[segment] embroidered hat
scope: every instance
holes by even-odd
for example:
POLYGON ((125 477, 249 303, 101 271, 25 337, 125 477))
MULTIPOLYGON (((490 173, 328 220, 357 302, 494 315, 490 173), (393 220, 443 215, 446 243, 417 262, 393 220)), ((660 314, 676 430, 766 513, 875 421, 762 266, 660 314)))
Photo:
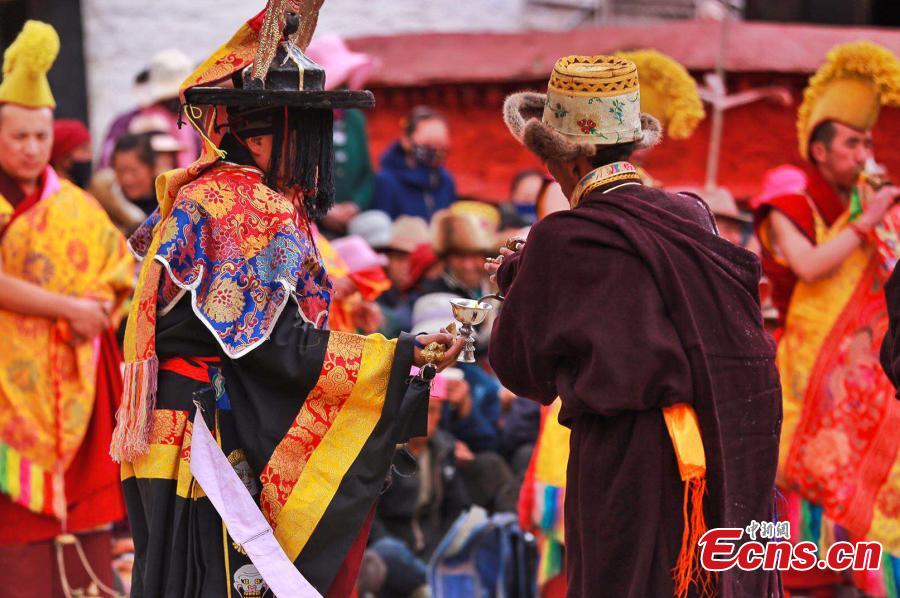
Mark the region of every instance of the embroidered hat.
POLYGON ((652 49, 643 49, 627 52, 621 52, 616 55, 634 62, 640 74, 641 82, 641 110, 657 118, 670 138, 681 139, 689 138, 706 115, 696 82, 682 65, 665 54, 652 49))
POLYGON ((308 1, 302 14, 294 14, 290 0, 269 0, 266 10, 247 22, 229 42, 214 54, 181 86, 187 103, 197 106, 205 105, 247 108, 292 107, 316 110, 355 108, 371 108, 375 105, 374 95, 368 91, 326 90, 326 70, 305 54, 311 41, 323 0, 308 1))
POLYGON ((657 119, 640 111, 640 90, 637 67, 629 59, 613 56, 569 56, 560 59, 555 66, 548 85, 547 93, 522 92, 509 96, 504 105, 504 119, 513 136, 544 160, 567 161, 595 154, 597 145, 612 145, 635 142, 638 148, 645 148, 657 144, 661 135, 661 126, 657 119))
POLYGON ((832 120, 862 131, 871 129, 877 120, 882 105, 900 106, 900 61, 892 52, 881 46, 867 41, 858 41, 837 46, 829 52, 826 63, 811 77, 798 112, 797 128, 800 153, 804 159, 808 159, 809 140, 816 127, 826 121, 832 120))
POLYGON ((17 37, 4 53, 3 66, 3 79, 0 85, 0 103, 11 103, 30 108, 55 108, 56 104, 46 75, 57 58, 60 47, 60 41, 57 33, 51 25, 39 21, 28 20, 17 37))

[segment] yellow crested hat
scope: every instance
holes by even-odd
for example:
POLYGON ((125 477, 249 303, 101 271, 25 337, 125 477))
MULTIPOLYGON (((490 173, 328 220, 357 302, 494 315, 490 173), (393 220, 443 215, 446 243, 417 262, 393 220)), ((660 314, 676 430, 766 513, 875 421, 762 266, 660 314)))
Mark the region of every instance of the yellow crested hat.
POLYGON ((836 46, 828 54, 826 62, 810 79, 799 110, 797 127, 800 152, 804 159, 809 159, 808 145, 810 137, 817 126, 826 121, 833 120, 859 130, 870 130, 876 122, 882 105, 900 105, 900 61, 892 52, 881 46, 867 41, 857 41, 836 46))
POLYGON ((3 66, 3 79, 0 85, 0 103, 13 103, 30 108, 57 107, 46 74, 52 66, 60 50, 60 41, 57 33, 51 25, 39 21, 29 20, 12 44, 5 50, 3 66))
POLYGON ((628 52, 619 52, 615 55, 624 58, 634 63, 640 76, 641 98, 641 111, 650 114, 658 119, 669 137, 677 139, 685 139, 691 136, 699 124, 706 116, 695 80, 691 77, 686 68, 668 56, 655 50, 642 49, 628 52))

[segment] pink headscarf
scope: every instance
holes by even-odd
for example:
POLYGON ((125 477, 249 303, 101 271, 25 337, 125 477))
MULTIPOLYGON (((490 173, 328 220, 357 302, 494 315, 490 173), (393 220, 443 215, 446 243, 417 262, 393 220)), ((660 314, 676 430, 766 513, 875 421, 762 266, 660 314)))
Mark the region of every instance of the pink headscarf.
MULTIPOLYGON (((438 372, 432 382, 430 396, 433 399, 440 401, 445 401, 448 397, 448 378, 442 374, 438 372)), ((410 374, 414 376, 419 374, 419 368, 413 367, 410 374)))
POLYGON ((802 169, 789 165, 783 165, 767 171, 763 178, 762 189, 761 193, 751 199, 750 204, 752 210, 774 198, 789 194, 802 192, 807 186, 807 178, 802 169))

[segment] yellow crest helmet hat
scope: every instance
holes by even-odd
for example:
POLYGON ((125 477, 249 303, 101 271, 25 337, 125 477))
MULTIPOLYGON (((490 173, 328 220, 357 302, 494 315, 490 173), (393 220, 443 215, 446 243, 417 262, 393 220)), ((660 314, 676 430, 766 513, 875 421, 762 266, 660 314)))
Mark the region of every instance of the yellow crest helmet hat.
POLYGON ((871 129, 877 120, 882 105, 900 106, 900 61, 892 52, 881 46, 867 41, 857 41, 836 46, 828 53, 826 61, 810 79, 799 110, 797 126, 800 152, 804 159, 809 159, 809 140, 816 127, 826 121, 835 121, 862 131, 871 129))
POLYGON ((3 79, 0 85, 0 103, 11 103, 30 108, 55 108, 56 104, 47 78, 47 74, 58 55, 60 48, 60 40, 54 28, 48 24, 39 21, 28 20, 17 37, 4 53, 3 70, 3 79))
POLYGON ((642 113, 638 69, 632 61, 621 57, 600 55, 596 56, 570 56, 562 58, 556 63, 548 85, 547 93, 522 92, 509 96, 504 105, 504 119, 512 135, 543 160, 567 161, 583 156, 594 156, 597 145, 613 145, 635 142, 638 149, 653 146, 660 140, 662 129, 659 120, 648 114, 642 113))
POLYGON ((620 52, 615 55, 631 61, 636 65, 641 81, 641 110, 657 118, 669 137, 675 139, 689 139, 706 115, 696 82, 684 66, 665 54, 651 49, 641 49, 627 52, 620 52))

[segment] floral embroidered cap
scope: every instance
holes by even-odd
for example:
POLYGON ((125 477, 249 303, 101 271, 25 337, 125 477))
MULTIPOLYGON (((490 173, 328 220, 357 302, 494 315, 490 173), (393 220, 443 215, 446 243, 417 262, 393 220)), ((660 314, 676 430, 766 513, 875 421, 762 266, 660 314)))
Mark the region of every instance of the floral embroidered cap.
POLYGON ((542 159, 547 160, 566 161, 595 154, 597 145, 613 145, 635 142, 639 149, 657 144, 661 134, 659 122, 651 116, 640 112, 640 90, 637 67, 627 58, 612 56, 569 56, 560 59, 555 66, 549 82, 547 94, 524 92, 511 95, 504 104, 504 119, 512 134, 542 159))

